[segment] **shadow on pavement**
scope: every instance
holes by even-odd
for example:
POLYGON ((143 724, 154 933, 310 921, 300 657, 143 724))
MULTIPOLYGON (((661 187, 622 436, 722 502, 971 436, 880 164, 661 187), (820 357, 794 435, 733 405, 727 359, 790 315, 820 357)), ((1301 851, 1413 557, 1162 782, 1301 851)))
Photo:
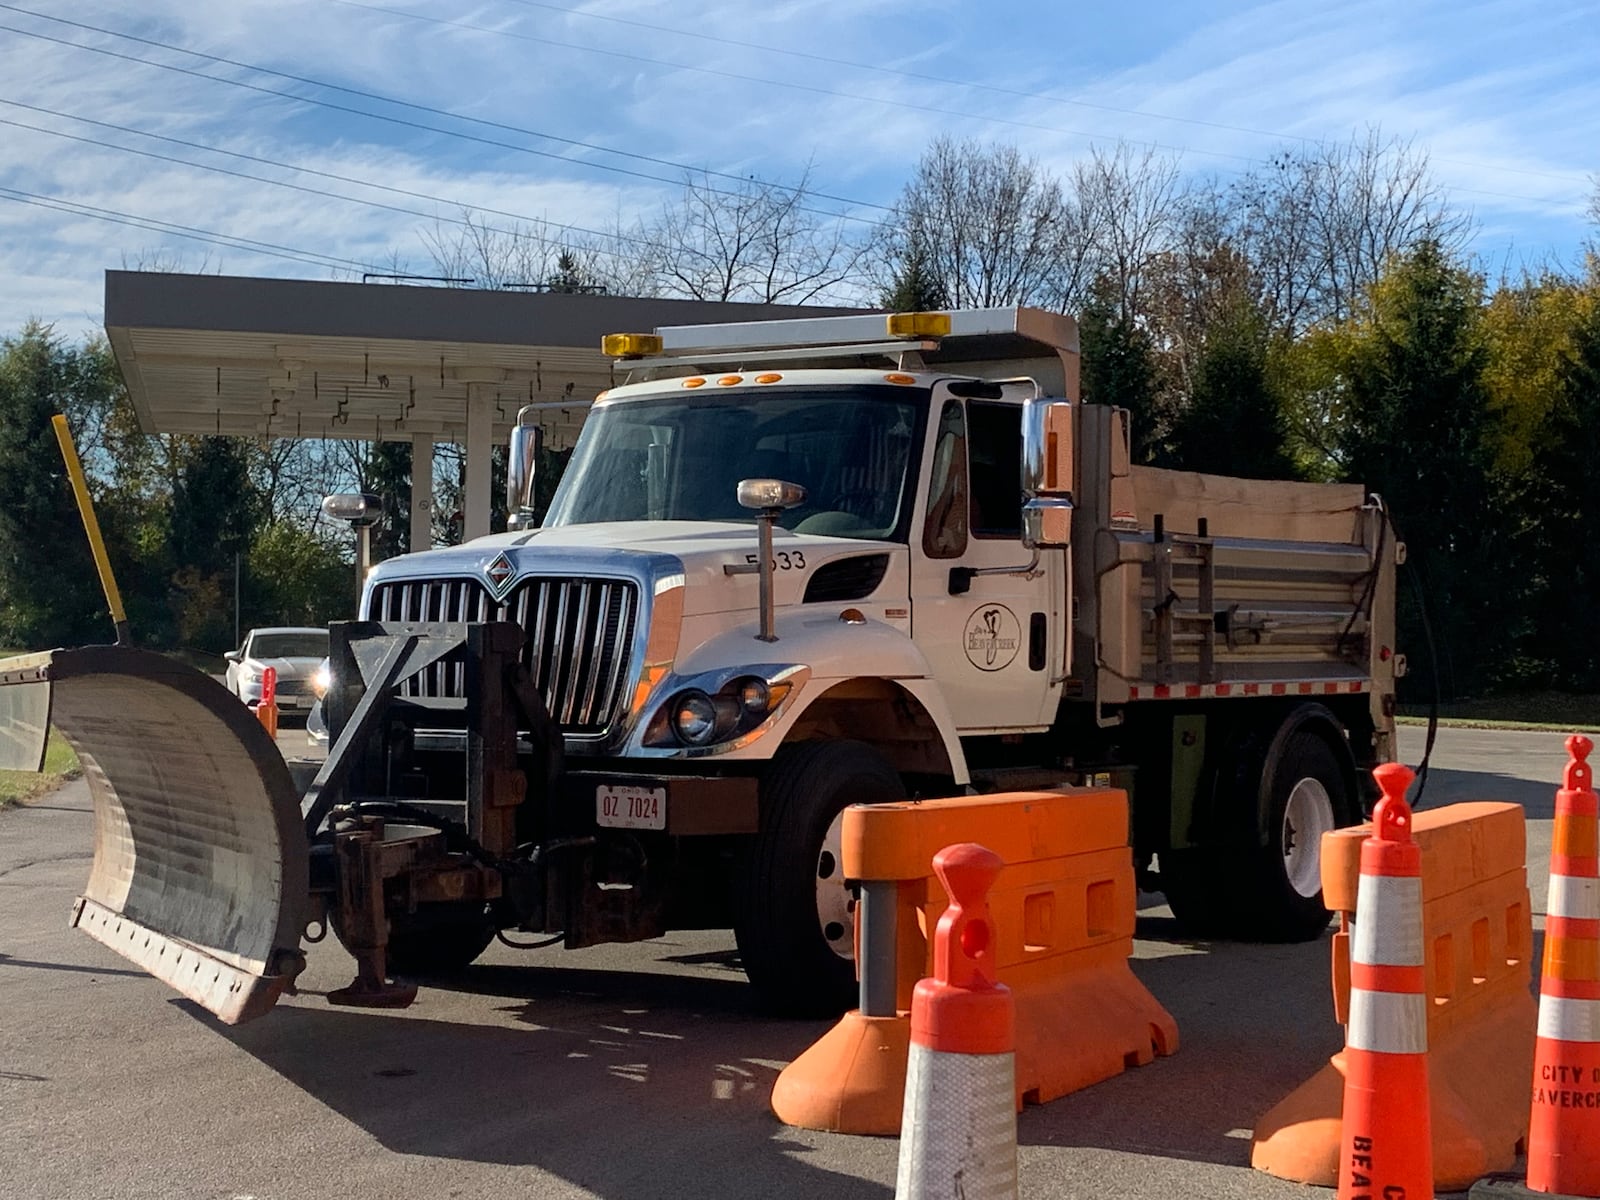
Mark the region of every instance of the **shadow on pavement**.
MULTIPOLYGON (((1515 803, 1522 806, 1528 819, 1553 819, 1555 792, 1560 782, 1546 783, 1482 771, 1466 771, 1430 767, 1422 805, 1423 809, 1439 808, 1449 804, 1470 801, 1499 801, 1515 803)), ((1559 762, 1552 778, 1559 780, 1559 762)))
POLYGON ((1018 1140, 1024 1145, 1077 1146, 1247 1167, 1256 1119, 1322 1066, 1342 1044, 1342 1029, 1334 1022, 1329 978, 1330 945, 1327 936, 1307 944, 1279 945, 1180 941, 1166 919, 1141 917, 1139 938, 1159 936, 1176 952, 1164 957, 1137 959, 1133 971, 1179 1022, 1180 1052, 1020 1115, 1018 1140))
MULTIPOLYGON (((231 1030, 193 1009, 197 1019, 397 1152, 539 1167, 611 1200, 644 1200, 664 1195, 664 1181, 699 1180, 712 1195, 744 1182, 749 1193, 882 1198, 890 1188, 807 1164, 807 1148, 769 1113, 769 1095, 778 1071, 824 1032, 829 1023, 771 1020, 756 1015, 743 979, 527 966, 480 965, 449 982, 450 990, 502 998, 502 1025, 429 1020, 427 996, 406 1015, 328 1009, 314 1002, 284 1005, 262 1022, 231 1030)), ((1180 1022, 1181 1053, 1021 1114, 1018 1139, 1023 1146, 1079 1147, 1237 1166, 1249 1165, 1250 1131, 1261 1114, 1321 1067, 1342 1042, 1329 995, 1329 940, 1274 946, 1181 941, 1165 917, 1142 917, 1140 937, 1158 936, 1171 954, 1135 961, 1135 971, 1180 1022)))
POLYGON ((537 1167, 611 1200, 652 1200, 675 1194, 825 1196, 851 1200, 883 1200, 893 1189, 808 1164, 805 1144, 789 1140, 767 1106, 776 1072, 820 1034, 826 1024, 767 1021, 752 1016, 744 983, 631 972, 485 966, 468 971, 452 987, 505 999, 502 1025, 429 1020, 426 997, 406 1015, 329 1009, 314 1003, 282 1005, 267 1019, 239 1028, 226 1028, 186 1002, 174 1000, 207 1026, 398 1153, 537 1167))
POLYGON ((119 976, 140 979, 148 978, 144 971, 104 967, 100 966, 50 962, 20 959, 0 951, 0 968, 18 968, 79 973, 95 976, 119 976))

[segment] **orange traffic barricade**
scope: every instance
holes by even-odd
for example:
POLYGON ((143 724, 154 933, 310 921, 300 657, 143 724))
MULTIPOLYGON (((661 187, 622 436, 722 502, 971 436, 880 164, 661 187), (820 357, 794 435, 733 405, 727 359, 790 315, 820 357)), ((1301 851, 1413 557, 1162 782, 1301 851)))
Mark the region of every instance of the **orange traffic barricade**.
MULTIPOLYGON (((1531 990, 1532 925, 1525 866, 1525 818, 1519 804, 1473 801, 1414 813, 1411 832, 1420 855, 1423 967, 1434 1186, 1442 1191, 1463 1189, 1487 1172, 1511 1168, 1527 1132, 1527 1082, 1533 1059, 1535 1005, 1531 990)), ((1337 1186, 1340 1167, 1340 1115, 1350 1060, 1343 1049, 1327 1065, 1265 1114, 1255 1127, 1252 1166, 1280 1177, 1326 1187, 1337 1186)), ((1342 919, 1332 945, 1335 1020, 1347 1025, 1352 1010, 1352 939, 1361 879, 1360 858, 1370 825, 1325 833, 1322 845, 1324 900, 1342 919)))
POLYGON ((1137 896, 1129 843, 1127 794, 1115 789, 1074 788, 853 807, 844 814, 842 869, 859 887, 857 938, 860 1005, 781 1073, 772 1096, 773 1111, 788 1124, 837 1132, 893 1134, 901 1127, 912 990, 930 968, 929 937, 947 904, 946 892, 929 867, 935 852, 953 843, 981 842, 1006 864, 990 895, 996 925, 995 967, 999 981, 1010 988, 1016 1004, 1015 1104, 1046 1102, 1178 1050, 1177 1024, 1129 969, 1137 896))

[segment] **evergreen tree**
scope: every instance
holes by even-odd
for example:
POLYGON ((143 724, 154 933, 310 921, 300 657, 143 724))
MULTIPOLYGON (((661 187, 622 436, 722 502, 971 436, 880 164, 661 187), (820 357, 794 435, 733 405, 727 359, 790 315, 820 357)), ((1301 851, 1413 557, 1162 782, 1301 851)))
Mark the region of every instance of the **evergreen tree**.
POLYGON ((31 321, 19 336, 0 342, 0 647, 33 648, 113 639, 110 619, 50 419, 62 412, 78 427, 94 393, 106 384, 97 364, 76 351, 65 348, 50 328, 31 321))
POLYGON ((546 279, 546 290, 555 293, 571 294, 604 291, 604 287, 599 284, 592 271, 587 270, 573 251, 563 248, 558 255, 554 272, 546 279))
POLYGON ((250 475, 246 445, 234 438, 208 437, 197 439, 180 466, 173 492, 171 512, 171 549, 175 567, 172 598, 179 640, 190 648, 217 651, 230 647, 233 641, 232 595, 235 569, 251 545, 265 512, 250 475))
MULTIPOLYGON (((1482 279, 1451 261, 1436 243, 1424 242, 1396 262, 1371 290, 1365 311, 1357 319, 1344 368, 1349 407, 1341 445, 1347 476, 1383 496, 1407 543, 1409 568, 1423 584, 1447 695, 1468 694, 1496 684, 1499 665, 1507 660, 1521 598, 1509 507, 1497 501, 1490 473, 1493 455, 1491 404, 1484 381, 1487 354, 1482 333, 1482 279)), ((1412 695, 1431 695, 1427 649, 1412 592, 1401 589, 1401 644, 1409 655, 1412 695)))
POLYGON ((948 292, 934 270, 929 257, 917 242, 912 241, 901 254, 893 277, 881 296, 882 307, 894 312, 912 312, 935 311, 949 307, 948 292))
POLYGON ((1189 406, 1173 425, 1172 465, 1189 470, 1261 479, 1291 479, 1294 465, 1285 449, 1286 429, 1282 405, 1268 370, 1267 326, 1256 308, 1247 301, 1236 302, 1217 318, 1206 331, 1194 376, 1189 406))
POLYGON ((412 447, 408 441, 374 442, 368 454, 365 472, 365 484, 381 501, 381 515, 371 532, 373 562, 381 562, 408 552, 410 548, 410 526, 412 447))
POLYGON ((1082 398, 1085 402, 1112 405, 1129 410, 1132 429, 1132 460, 1137 463, 1165 462, 1164 429, 1157 403, 1157 363, 1149 336, 1122 312, 1103 287, 1098 287, 1079 317, 1082 398))

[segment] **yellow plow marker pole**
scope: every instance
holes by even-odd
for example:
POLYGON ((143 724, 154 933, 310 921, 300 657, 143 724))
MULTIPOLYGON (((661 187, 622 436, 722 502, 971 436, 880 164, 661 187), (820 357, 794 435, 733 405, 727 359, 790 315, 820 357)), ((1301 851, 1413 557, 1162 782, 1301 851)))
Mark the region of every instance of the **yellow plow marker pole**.
POLYGON ((129 626, 86 483, 85 477, 64 415, 57 414, 51 420, 62 454, 114 623, 117 645, 127 645, 131 640, 129 626))

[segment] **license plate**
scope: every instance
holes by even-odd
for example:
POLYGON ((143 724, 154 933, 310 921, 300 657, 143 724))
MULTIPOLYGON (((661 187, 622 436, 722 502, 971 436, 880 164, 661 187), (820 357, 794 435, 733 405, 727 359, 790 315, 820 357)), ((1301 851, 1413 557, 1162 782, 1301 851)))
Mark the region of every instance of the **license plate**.
POLYGON ((666 787, 619 786, 599 785, 596 792, 597 823, 603 827, 632 829, 665 830, 666 787))

